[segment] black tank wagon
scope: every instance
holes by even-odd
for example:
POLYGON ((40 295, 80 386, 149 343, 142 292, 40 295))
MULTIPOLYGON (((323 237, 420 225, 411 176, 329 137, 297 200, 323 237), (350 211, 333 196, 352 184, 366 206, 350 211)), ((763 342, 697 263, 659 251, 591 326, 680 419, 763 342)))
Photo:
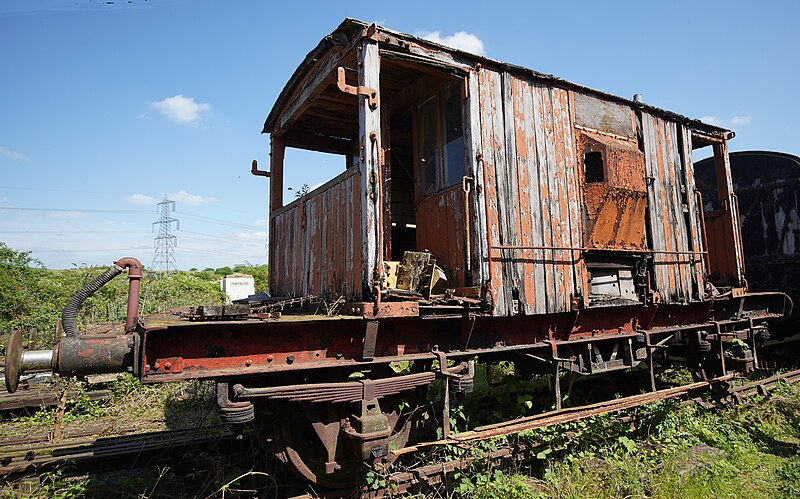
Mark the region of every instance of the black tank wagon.
MULTIPOLYGON (((798 198, 800 194, 800 157, 786 153, 771 151, 742 151, 729 153, 733 186, 741 211, 741 227, 745 265, 745 276, 750 290, 757 291, 780 291, 789 295, 795 302, 800 299, 800 217, 798 213, 798 198)), ((713 157, 696 162, 699 187, 706 199, 716 199, 716 187, 712 181, 713 157)), ((796 333, 799 317, 796 310, 789 321, 777 323, 772 327, 776 340, 796 333)), ((707 202, 706 209, 709 213, 716 209, 716 205, 707 202)))

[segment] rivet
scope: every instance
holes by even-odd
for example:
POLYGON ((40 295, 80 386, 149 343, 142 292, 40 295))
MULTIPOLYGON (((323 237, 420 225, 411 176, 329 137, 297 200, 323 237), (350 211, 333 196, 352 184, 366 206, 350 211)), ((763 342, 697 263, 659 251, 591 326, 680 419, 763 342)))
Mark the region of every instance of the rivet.
POLYGON ((170 370, 172 368, 172 364, 169 362, 168 362, 163 365, 165 371, 168 370, 170 370))
POLYGON ((274 356, 271 354, 267 356, 267 360, 268 362, 272 362, 274 360, 274 356))
POLYGON ((247 359, 245 362, 245 366, 248 367, 250 367, 252 365, 252 361, 251 359, 247 359))
POLYGON ((291 355, 291 354, 287 356, 287 362, 288 364, 292 364, 293 363, 295 359, 294 355, 291 355))

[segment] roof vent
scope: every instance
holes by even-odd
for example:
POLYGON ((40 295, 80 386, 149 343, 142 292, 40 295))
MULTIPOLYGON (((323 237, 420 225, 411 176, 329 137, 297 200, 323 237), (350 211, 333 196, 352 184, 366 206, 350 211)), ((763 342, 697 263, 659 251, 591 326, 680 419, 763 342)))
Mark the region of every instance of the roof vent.
POLYGON ((644 104, 643 95, 639 93, 636 94, 634 94, 633 99, 634 102, 638 104, 644 104))

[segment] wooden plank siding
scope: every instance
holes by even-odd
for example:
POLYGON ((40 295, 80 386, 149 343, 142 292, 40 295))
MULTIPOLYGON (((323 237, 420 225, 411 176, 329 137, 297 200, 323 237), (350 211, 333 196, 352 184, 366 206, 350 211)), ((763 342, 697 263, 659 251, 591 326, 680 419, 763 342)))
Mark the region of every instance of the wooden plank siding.
POLYGON ((417 208, 416 241, 418 250, 430 251, 436 259, 436 264, 442 268, 450 280, 448 287, 465 286, 465 263, 464 238, 465 226, 464 201, 464 192, 460 183, 422 199, 417 208))
MULTIPOLYGON (((692 159, 692 146, 691 131, 686 127, 682 125, 680 127, 684 181, 686 189, 688 210, 687 217, 689 234, 688 239, 691 251, 703 252, 709 249, 703 246, 702 226, 701 218, 704 214, 704 208, 698 204, 697 190, 694 167, 692 159)), ((705 263, 705 259, 702 254, 691 255, 692 264, 693 292, 693 297, 702 302, 706 296, 705 289, 707 270, 705 263)))
POLYGON ((659 292, 664 303, 686 303, 697 300, 697 276, 696 260, 702 255, 689 254, 694 250, 692 228, 683 209, 688 212, 693 204, 684 203, 681 194, 690 190, 681 163, 689 164, 678 138, 678 128, 676 124, 642 112, 642 125, 646 175, 651 179, 648 185, 648 215, 655 272, 655 289, 659 292))
POLYGON ((270 288, 274 296, 300 296, 309 294, 333 297, 343 296, 348 299, 361 299, 361 287, 362 267, 361 263, 360 174, 356 169, 349 169, 328 183, 279 210, 273 217, 274 231, 272 235, 271 248, 275 271, 270 274, 270 288))
POLYGON ((492 297, 494 301, 494 316, 512 315, 515 309, 524 314, 560 313, 572 310, 573 298, 586 296, 586 270, 579 252, 567 248, 583 247, 583 228, 570 92, 511 73, 501 73, 485 68, 478 71, 482 154, 483 194, 486 198, 485 208, 478 207, 486 221, 486 245, 482 249, 483 255, 489 254, 492 297), (542 246, 562 249, 501 248, 542 246))

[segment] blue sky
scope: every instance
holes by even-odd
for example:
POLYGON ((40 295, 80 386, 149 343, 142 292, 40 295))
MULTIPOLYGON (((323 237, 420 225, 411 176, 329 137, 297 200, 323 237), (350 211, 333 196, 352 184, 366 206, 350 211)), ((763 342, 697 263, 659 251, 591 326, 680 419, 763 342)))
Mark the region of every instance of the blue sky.
MULTIPOLYGON (((178 203, 175 218, 180 220, 176 258, 179 269, 266 262, 268 180, 248 174, 252 158, 267 166, 268 138, 260 134, 263 122, 284 83, 308 51, 346 17, 356 17, 408 33, 438 37, 446 43, 464 44, 495 59, 511 62, 626 97, 641 92, 648 103, 736 130, 731 150, 765 149, 800 154, 800 104, 797 98, 800 2, 501 2, 301 2, 153 0, 1 0, 0 9, 0 240, 16 249, 29 251, 52 269, 84 264, 107 264, 124 255, 136 256, 149 266, 153 256, 152 222, 157 218, 155 202, 167 194, 178 203)), ((286 186, 316 185, 338 172, 339 162, 298 153, 288 154, 286 186)))

